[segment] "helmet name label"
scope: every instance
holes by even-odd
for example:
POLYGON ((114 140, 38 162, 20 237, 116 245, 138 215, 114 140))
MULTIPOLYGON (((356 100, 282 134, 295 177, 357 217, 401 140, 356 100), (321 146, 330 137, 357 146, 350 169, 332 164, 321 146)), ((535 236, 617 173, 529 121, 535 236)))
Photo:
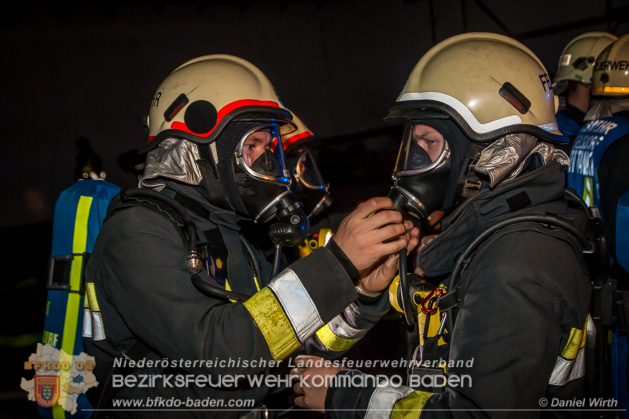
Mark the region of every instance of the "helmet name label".
POLYGON ((570 54, 564 54, 563 56, 562 54, 559 60, 559 66, 566 66, 570 65, 570 63, 572 55, 570 54))
POLYGON ((550 92, 552 88, 551 85, 551 81, 548 75, 549 74, 544 73, 539 75, 539 79, 540 79, 542 85, 545 92, 550 92))
POLYGON ((161 92, 157 92, 157 93, 152 99, 152 106, 154 107, 158 107, 159 105, 159 101, 161 96, 161 92))
POLYGON ((623 71, 629 70, 629 61, 625 60, 619 60, 617 61, 602 61, 596 64, 594 71, 617 70, 623 71))

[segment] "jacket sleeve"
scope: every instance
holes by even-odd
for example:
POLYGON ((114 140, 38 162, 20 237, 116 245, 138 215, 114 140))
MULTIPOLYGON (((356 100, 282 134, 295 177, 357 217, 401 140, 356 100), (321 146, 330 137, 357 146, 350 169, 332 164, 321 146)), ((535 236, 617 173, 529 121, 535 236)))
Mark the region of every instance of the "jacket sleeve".
POLYGON ((582 379, 583 373, 581 358, 584 342, 582 338, 583 324, 570 323, 568 319, 577 317, 584 320, 588 309, 587 279, 571 248, 558 241, 540 240, 538 234, 534 246, 519 246, 516 240, 531 240, 523 234, 495 244, 490 252, 479 253, 466 276, 465 297, 456 321, 455 329, 451 336, 447 383, 442 392, 433 394, 404 386, 394 386, 388 383, 378 383, 355 388, 336 384, 329 389, 326 401, 326 412, 331 418, 342 417, 440 417, 513 417, 518 409, 522 415, 537 415, 552 387, 561 387, 582 379), (553 269, 538 269, 542 265, 553 269))
MULTIPOLYGON (((224 359, 283 359, 357 298, 357 294, 350 278, 336 258, 326 249, 321 249, 285 269, 265 287, 242 304, 233 304, 204 295, 196 289, 184 267, 186 254, 179 234, 175 227, 160 215, 144 208, 131 208, 124 211, 127 215, 112 217, 101 231, 100 244, 88 266, 88 275, 96 281, 98 298, 113 306, 121 323, 162 358, 191 360, 224 359)), ((110 335, 116 331, 104 324, 110 335)), ((255 368, 244 372, 257 372, 262 368, 255 368)))
POLYGON ((374 297, 359 294, 358 299, 350 304, 339 314, 318 330, 313 337, 306 342, 305 349, 308 354, 320 356, 329 359, 337 358, 343 355, 357 343, 390 309, 388 294, 385 292, 378 296, 374 297))

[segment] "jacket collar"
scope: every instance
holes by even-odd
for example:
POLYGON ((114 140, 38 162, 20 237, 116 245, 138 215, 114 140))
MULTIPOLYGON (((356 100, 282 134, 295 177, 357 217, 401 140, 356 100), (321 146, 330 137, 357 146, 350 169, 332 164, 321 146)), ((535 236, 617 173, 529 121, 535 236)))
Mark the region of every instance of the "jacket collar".
POLYGON ((482 191, 459 206, 441 222, 442 230, 441 234, 422 249, 417 258, 417 264, 429 278, 448 274, 453 268, 456 256, 465 249, 470 242, 482 232, 497 222, 514 216, 535 213, 565 213, 568 207, 562 200, 564 195, 565 173, 557 161, 523 174, 508 182, 501 183, 495 188, 482 191))

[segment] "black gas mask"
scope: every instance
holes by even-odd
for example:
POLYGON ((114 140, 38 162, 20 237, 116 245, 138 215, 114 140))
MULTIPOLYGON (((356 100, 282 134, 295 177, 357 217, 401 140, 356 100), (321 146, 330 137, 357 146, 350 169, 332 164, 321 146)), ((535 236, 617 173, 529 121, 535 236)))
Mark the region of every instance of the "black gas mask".
POLYGON ((260 224, 276 219, 275 223, 270 228, 270 238, 274 244, 282 246, 296 246, 302 244, 307 237, 309 226, 309 221, 303 210, 303 205, 297 201, 289 189, 290 175, 285 166, 279 126, 279 122, 268 121, 268 115, 251 114, 242 116, 243 121, 234 121, 227 125, 216 142, 216 158, 211 155, 210 148, 204 149, 206 160, 217 159, 217 164, 213 165, 216 175, 206 175, 206 186, 215 205, 230 210, 234 210, 260 224))
POLYGON ((304 204, 304 210, 310 219, 318 215, 331 205, 332 199, 329 190, 329 184, 325 182, 311 153, 309 150, 303 150, 298 153, 287 158, 288 166, 291 170, 294 182, 291 186, 291 188, 297 199, 304 204))
POLYGON ((442 209, 448 186, 451 170, 451 154, 448 142, 441 133, 431 126, 423 124, 408 123, 406 127, 392 178, 394 185, 389 195, 398 209, 422 225, 422 231, 426 230, 429 218, 433 212, 442 209))
POLYGON ((424 234, 430 231, 434 222, 430 217, 437 211, 447 213, 459 204, 463 198, 461 194, 473 152, 470 141, 452 120, 440 118, 410 120, 406 125, 392 178, 395 183, 389 195, 398 209, 411 219, 417 220, 424 234))
POLYGON ((309 221, 303 210, 302 205, 289 189, 290 181, 290 175, 284 164, 283 149, 278 125, 273 123, 256 126, 245 133, 237 145, 233 159, 234 181, 243 205, 256 223, 265 223, 277 217, 277 222, 270 227, 270 239, 274 244, 284 246, 295 246, 303 243, 307 235, 309 227, 309 221))

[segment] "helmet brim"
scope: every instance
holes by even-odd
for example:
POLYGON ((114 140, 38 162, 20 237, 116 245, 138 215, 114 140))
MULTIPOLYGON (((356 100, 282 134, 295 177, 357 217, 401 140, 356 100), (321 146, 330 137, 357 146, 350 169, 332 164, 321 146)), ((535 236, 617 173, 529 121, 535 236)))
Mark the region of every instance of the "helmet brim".
POLYGON ((461 115, 448 105, 438 101, 428 100, 413 100, 398 102, 390 108, 389 114, 383 119, 388 122, 402 124, 409 121, 417 122, 422 120, 435 119, 452 119, 459 127, 470 141, 477 143, 488 143, 506 135, 516 133, 525 133, 555 144, 565 144, 569 142, 568 138, 562 135, 557 135, 534 125, 522 124, 516 124, 510 125, 486 132, 480 133, 473 130, 468 123, 461 115))
POLYGON ((144 145, 139 151, 140 154, 145 154, 158 146, 160 142, 166 138, 173 137, 183 138, 198 144, 209 144, 215 141, 220 135, 228 124, 233 121, 248 122, 277 122, 281 124, 288 124, 292 123, 292 115, 287 109, 264 106, 252 105, 238 108, 232 111, 220 120, 208 136, 203 136, 196 135, 185 131, 174 129, 167 129, 162 131, 149 142, 144 145))

